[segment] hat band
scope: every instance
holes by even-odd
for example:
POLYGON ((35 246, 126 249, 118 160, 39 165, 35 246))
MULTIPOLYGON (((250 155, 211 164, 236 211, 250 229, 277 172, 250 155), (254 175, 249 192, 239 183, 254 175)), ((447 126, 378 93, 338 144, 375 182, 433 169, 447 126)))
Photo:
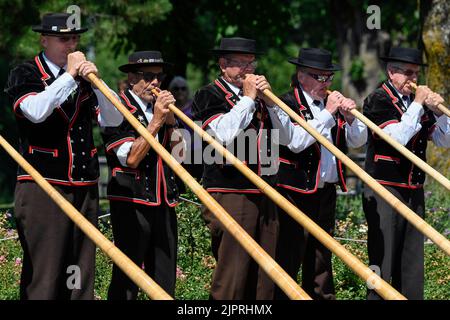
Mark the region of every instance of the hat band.
POLYGON ((131 62, 131 61, 128 63, 164 63, 163 59, 141 59, 143 58, 139 59, 135 62, 131 62))

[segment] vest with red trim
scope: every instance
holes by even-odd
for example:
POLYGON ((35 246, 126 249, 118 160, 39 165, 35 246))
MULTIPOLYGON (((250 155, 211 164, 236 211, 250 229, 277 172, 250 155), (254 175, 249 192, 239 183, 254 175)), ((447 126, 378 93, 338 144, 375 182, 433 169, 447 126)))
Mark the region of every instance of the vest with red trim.
MULTIPOLYGON (((276 175, 261 175, 262 169, 271 164, 261 164, 261 153, 263 149, 270 158, 270 148, 271 130, 272 126, 269 115, 263 101, 256 99, 256 110, 250 123, 234 140, 227 148, 230 152, 239 157, 236 148, 244 135, 257 137, 256 149, 248 138, 245 141, 245 156, 240 155, 240 160, 244 162, 248 168, 260 176, 271 185, 275 185, 276 175), (251 150, 256 150, 257 155, 250 155, 251 150), (230 148, 230 145, 234 145, 234 149, 230 148)), ((223 79, 219 78, 212 83, 200 89, 195 95, 192 106, 193 118, 202 122, 203 129, 207 128, 208 124, 221 115, 228 113, 239 100, 239 98, 229 87, 223 79)), ((259 189, 237 170, 233 165, 229 164, 223 159, 222 163, 208 163, 204 162, 204 169, 202 183, 208 192, 217 192, 224 193, 229 192, 250 193, 260 193, 259 189)), ((203 149, 211 150, 210 146, 204 144, 203 149)), ((215 150, 211 153, 215 160, 215 150)))
MULTIPOLYGON (((307 194, 311 194, 316 192, 319 184, 321 160, 321 148, 319 143, 316 142, 304 150, 298 153, 291 152, 288 147, 280 146, 280 165, 278 175, 278 181, 277 185, 282 188, 296 192, 307 194)), ((294 90, 283 95, 279 98, 285 103, 305 120, 310 120, 314 118, 313 114, 300 88, 295 86, 294 90)), ((335 146, 345 153, 347 152, 347 145, 345 137, 345 128, 346 122, 341 114, 337 113, 336 125, 331 130, 333 142, 335 146)), ((345 169, 340 160, 336 159, 336 169, 338 173, 340 187, 345 193, 347 190, 345 179, 345 169)))
MULTIPOLYGON (((42 52, 32 60, 21 64, 11 71, 5 91, 13 101, 15 117, 19 130, 19 153, 52 184, 75 186, 90 185, 96 184, 99 176, 99 167, 97 153, 92 133, 93 120, 97 121, 98 109, 98 103, 90 84, 81 78, 77 90, 60 106, 58 106, 42 123, 33 123, 22 114, 20 104, 26 97, 37 94, 43 91, 56 80, 45 61, 42 52)), ((19 165, 18 172, 18 180, 34 180, 19 165)))
MULTIPOLYGON (((365 170, 381 184, 409 188, 421 188, 425 179, 425 175, 423 171, 414 165, 405 157, 387 143, 372 132, 368 137, 368 145, 365 166, 365 170)), ((402 116, 406 109, 396 91, 389 82, 385 82, 364 100, 363 114, 381 128, 383 128, 390 124, 400 122, 402 116)), ((406 147, 424 161, 426 161, 426 154, 427 142, 431 135, 434 129, 436 120, 432 112, 427 108, 420 121, 422 126, 421 130, 411 138, 406 147)), ((410 101, 414 101, 414 95, 410 95, 410 101)))
MULTIPOLYGON (((158 154, 151 149, 149 151, 136 169, 128 167, 122 165, 118 159, 114 149, 126 142, 134 142, 140 135, 129 123, 125 118, 119 127, 109 127, 102 129, 102 135, 105 143, 106 155, 110 173, 110 178, 107 189, 107 196, 109 200, 131 202, 151 206, 159 206, 164 203, 172 207, 176 205, 178 201, 179 193, 174 174, 158 154)), ((133 97, 127 89, 120 97, 122 102, 139 121, 147 128, 148 122, 143 111, 136 100, 133 97)), ((170 139, 167 128, 164 124, 158 133, 158 140, 166 149, 170 151, 170 139)))

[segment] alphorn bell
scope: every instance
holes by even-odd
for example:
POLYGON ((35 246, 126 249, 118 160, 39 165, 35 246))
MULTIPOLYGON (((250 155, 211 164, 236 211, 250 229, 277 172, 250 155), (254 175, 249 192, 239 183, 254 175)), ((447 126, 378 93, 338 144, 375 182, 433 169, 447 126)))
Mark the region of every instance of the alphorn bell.
MULTIPOLYGON (((293 218, 325 246, 336 255, 360 277, 366 281, 366 283, 371 283, 373 288, 385 299, 402 300, 406 298, 397 291, 349 252, 338 242, 295 206, 246 166, 236 157, 218 142, 174 105, 170 103, 169 109, 180 119, 191 127, 195 133, 202 137, 203 140, 215 148, 229 163, 233 165, 245 176, 273 201, 293 218)), ((151 91, 156 95, 160 93, 155 89, 151 91)))
MULTIPOLYGON (((404 146, 402 145, 386 133, 379 127, 355 108, 349 112, 362 122, 375 133, 381 138, 402 154, 404 156, 423 171, 433 178, 442 185, 450 191, 450 181, 436 170, 404 146)), ((329 94, 332 92, 327 89, 327 93, 329 94)))
POLYGON ((173 300, 173 298, 168 294, 139 267, 123 253, 94 226, 68 201, 36 170, 0 135, 0 144, 10 155, 27 173, 31 175, 33 179, 49 196, 61 209, 106 255, 138 286, 152 299, 157 300, 173 300))
POLYGON ((294 111, 290 108, 274 94, 270 90, 266 89, 263 93, 277 105, 301 126, 321 144, 339 159, 367 185, 379 195, 422 233, 426 236, 444 251, 448 255, 450 255, 450 241, 439 233, 420 217, 391 193, 384 187, 368 174, 326 138, 313 128, 294 111))
POLYGON ((131 113, 110 91, 96 75, 91 73, 87 76, 93 84, 106 96, 123 115, 126 119, 145 140, 149 143, 152 148, 181 179, 198 197, 209 210, 214 213, 224 227, 243 247, 249 254, 262 268, 266 273, 285 293, 289 298, 293 299, 310 300, 309 296, 261 247, 255 240, 248 235, 245 231, 224 209, 170 154, 149 132, 131 113))

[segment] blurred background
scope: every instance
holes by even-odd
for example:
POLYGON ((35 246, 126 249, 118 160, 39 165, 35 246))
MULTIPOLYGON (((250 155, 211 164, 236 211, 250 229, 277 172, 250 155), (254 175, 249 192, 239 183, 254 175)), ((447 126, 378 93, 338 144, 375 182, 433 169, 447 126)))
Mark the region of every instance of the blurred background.
MULTIPOLYGON (((423 48, 429 65, 422 75, 422 81, 449 100, 450 88, 448 77, 450 70, 450 3, 444 0, 395 1, 337 0, 248 0, 244 1, 232 0, 215 1, 201 0, 152 0, 148 1, 124 0, 101 1, 85 0, 76 2, 57 0, 38 1, 20 0, 0 0, 0 86, 3 90, 10 69, 19 62, 32 58, 40 51, 39 34, 31 32, 31 25, 39 24, 41 15, 48 12, 65 12, 69 6, 75 4, 81 8, 81 25, 90 29, 81 38, 81 50, 98 66, 101 76, 111 88, 117 89, 118 83, 125 76, 116 68, 127 61, 128 54, 136 50, 161 50, 166 60, 175 63, 164 86, 176 75, 187 77, 191 94, 217 76, 218 69, 210 50, 217 45, 222 36, 242 36, 256 39, 259 47, 264 53, 259 62, 257 73, 267 76, 275 93, 281 94, 289 89, 290 77, 296 68, 287 62, 288 57, 296 56, 300 47, 320 47, 332 51, 336 61, 343 65, 343 71, 337 73, 333 86, 361 104, 363 100, 384 78, 384 73, 378 57, 395 44, 423 48)), ((1 149, 0 154, 0 203, 12 202, 15 177, 15 165, 1 149)), ((0 96, 0 132, 5 138, 16 146, 17 133, 11 105, 1 89, 0 96)), ((448 153, 433 150, 430 154, 432 163, 447 173, 448 153)), ((102 146, 99 138, 96 145, 102 146)))

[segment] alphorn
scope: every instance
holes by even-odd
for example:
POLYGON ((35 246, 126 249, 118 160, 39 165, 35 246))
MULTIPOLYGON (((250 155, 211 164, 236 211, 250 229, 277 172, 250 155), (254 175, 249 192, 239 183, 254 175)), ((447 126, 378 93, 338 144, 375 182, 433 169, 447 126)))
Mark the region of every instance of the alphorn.
POLYGON ((140 268, 109 240, 93 225, 68 201, 35 169, 0 135, 0 144, 9 154, 27 173, 31 175, 33 179, 49 196, 63 211, 96 245, 138 286, 152 299, 157 300, 173 300, 173 298, 167 293, 140 268))
MULTIPOLYGON (((408 149, 404 146, 398 142, 386 133, 379 127, 369 119, 356 109, 352 109, 350 113, 362 122, 381 138, 388 143, 414 164, 450 191, 450 180, 449 180, 408 149)), ((328 90, 328 94, 332 93, 328 90)))
MULTIPOLYGON (((444 113, 447 117, 450 117, 450 110, 442 104, 439 104, 437 107, 440 111, 444 113)), ((417 89, 417 85, 415 83, 411 82, 410 83, 411 87, 415 90, 417 89)))
POLYGON ((448 255, 450 255, 450 241, 438 232, 385 188, 360 167, 326 138, 313 128, 294 111, 290 108, 269 90, 267 88, 263 93, 277 105, 293 119, 297 122, 322 145, 339 159, 365 183, 379 195, 416 228, 438 246, 448 255))
MULTIPOLYGON (((402 295, 353 255, 331 236, 317 225, 316 223, 279 193, 272 187, 251 170, 242 162, 199 126, 195 123, 173 104, 169 104, 169 109, 180 119, 188 125, 206 142, 216 149, 229 163, 233 165, 256 186, 281 208, 293 218, 318 240, 337 256, 347 265, 360 277, 373 287, 384 299, 397 300, 402 300, 406 298, 402 295)), ((154 95, 158 95, 158 90, 153 90, 154 95)))
POLYGON ((198 197, 209 210, 214 213, 225 228, 242 246, 249 254, 262 268, 267 274, 284 292, 288 297, 292 299, 311 300, 310 296, 272 259, 254 239, 249 236, 245 231, 225 210, 171 155, 149 132, 131 113, 110 91, 97 76, 92 73, 87 76, 91 81, 123 115, 127 120, 144 139, 149 143, 152 148, 181 179, 198 197))

